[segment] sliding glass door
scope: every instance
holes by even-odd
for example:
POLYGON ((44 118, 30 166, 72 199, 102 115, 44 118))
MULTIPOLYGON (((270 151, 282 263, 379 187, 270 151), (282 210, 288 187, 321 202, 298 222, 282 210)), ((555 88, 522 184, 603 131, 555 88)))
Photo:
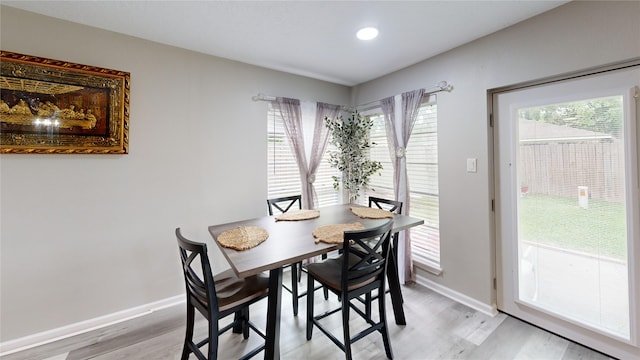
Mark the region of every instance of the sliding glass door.
POLYGON ((498 252, 498 305, 501 310, 581 343, 617 357, 640 358, 638 343, 639 255, 638 202, 637 103, 640 69, 636 68, 616 71, 498 93, 494 96, 495 122, 495 151, 498 252))

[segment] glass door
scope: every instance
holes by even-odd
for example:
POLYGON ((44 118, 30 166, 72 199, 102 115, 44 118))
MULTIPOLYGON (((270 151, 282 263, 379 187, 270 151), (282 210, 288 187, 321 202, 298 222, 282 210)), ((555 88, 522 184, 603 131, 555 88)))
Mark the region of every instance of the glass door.
POLYGON ((637 329, 638 274, 638 175, 636 99, 640 82, 640 69, 636 68, 521 89, 498 94, 494 97, 495 121, 495 149, 498 252, 497 256, 498 307, 503 311, 613 356, 625 358, 640 358, 637 329))

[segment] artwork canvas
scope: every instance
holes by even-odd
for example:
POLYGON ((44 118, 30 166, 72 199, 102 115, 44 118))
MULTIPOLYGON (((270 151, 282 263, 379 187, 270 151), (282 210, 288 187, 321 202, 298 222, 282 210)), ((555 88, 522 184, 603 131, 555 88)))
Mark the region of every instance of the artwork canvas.
POLYGON ((130 74, 126 72, 21 54, 0 50, 0 153, 33 153, 68 154, 72 153, 95 154, 128 154, 129 104, 130 74))

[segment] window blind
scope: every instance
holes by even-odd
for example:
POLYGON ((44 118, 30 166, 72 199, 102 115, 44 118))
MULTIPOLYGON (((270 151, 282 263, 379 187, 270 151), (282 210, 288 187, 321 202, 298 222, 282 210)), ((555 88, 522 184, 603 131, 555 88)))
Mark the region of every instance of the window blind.
POLYGON ((281 115, 269 106, 267 117, 267 125, 268 162, 267 160, 268 170, 267 178, 268 184, 268 199, 301 194, 301 187, 298 167, 285 132, 284 125, 281 115))

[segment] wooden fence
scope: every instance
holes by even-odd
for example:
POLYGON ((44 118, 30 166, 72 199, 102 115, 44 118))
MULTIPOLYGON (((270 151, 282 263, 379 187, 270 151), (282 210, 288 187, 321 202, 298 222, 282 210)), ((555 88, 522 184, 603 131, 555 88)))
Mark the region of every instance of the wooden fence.
POLYGON ((589 198, 610 201, 624 201, 624 159, 623 142, 619 141, 607 142, 546 143, 520 144, 520 172, 521 186, 528 185, 528 193, 570 197, 578 197, 578 186, 584 186, 588 187, 589 198))

